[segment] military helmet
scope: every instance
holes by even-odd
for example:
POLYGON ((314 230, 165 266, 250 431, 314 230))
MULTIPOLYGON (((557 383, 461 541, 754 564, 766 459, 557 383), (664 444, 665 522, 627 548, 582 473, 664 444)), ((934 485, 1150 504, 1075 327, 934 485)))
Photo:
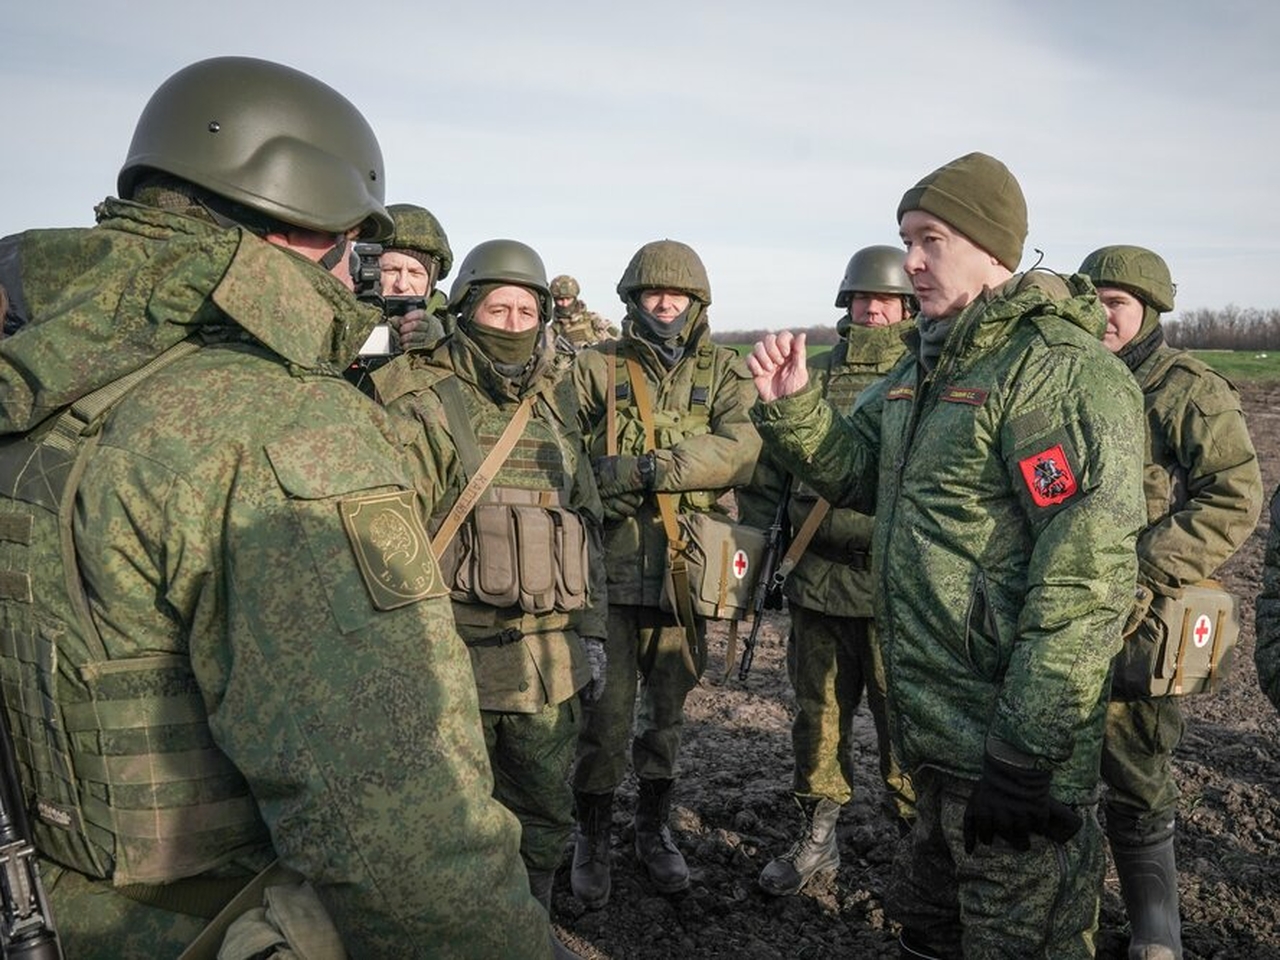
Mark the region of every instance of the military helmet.
POLYGON ((462 261, 450 291, 449 308, 455 312, 460 310, 473 287, 483 284, 507 284, 530 288, 537 293, 541 320, 545 322, 552 316, 553 304, 544 264, 538 253, 526 244, 510 239, 496 239, 482 242, 470 251, 462 261))
POLYGON ((665 239, 647 243, 634 254, 617 285, 617 292, 624 303, 630 304, 636 294, 645 289, 671 289, 683 292, 707 305, 711 304, 711 294, 706 270, 697 253, 690 246, 678 241, 665 239))
POLYGON ((555 277, 550 281, 550 289, 553 299, 560 299, 577 298, 580 293, 580 284, 571 276, 562 274, 555 277))
POLYGON ((1173 309, 1176 290, 1166 263, 1159 255, 1145 248, 1131 245, 1113 245, 1100 248, 1089 254, 1080 265, 1079 272, 1089 277, 1095 287, 1118 287, 1130 292, 1162 314, 1173 309))
POLYGON ((168 173, 290 225, 338 234, 358 225, 364 239, 382 239, 392 232, 393 224, 384 206, 384 169, 381 148, 368 122, 348 100, 321 81, 284 65, 246 57, 218 57, 197 62, 174 74, 153 93, 139 118, 117 185, 120 197, 131 199, 135 185, 149 169, 168 173))
POLYGON ((439 262, 439 275, 434 279, 439 280, 446 278, 453 264, 453 256, 445 231, 436 217, 428 209, 412 204, 403 203, 389 205, 387 209, 394 222, 394 234, 384 242, 384 249, 400 249, 427 254, 439 262))
POLYGON ((914 292, 909 278, 904 269, 905 251, 894 246, 878 245, 863 248, 856 252, 849 261, 835 299, 835 306, 843 308, 848 306, 853 294, 858 292, 867 293, 894 294, 902 296, 913 296, 914 292))

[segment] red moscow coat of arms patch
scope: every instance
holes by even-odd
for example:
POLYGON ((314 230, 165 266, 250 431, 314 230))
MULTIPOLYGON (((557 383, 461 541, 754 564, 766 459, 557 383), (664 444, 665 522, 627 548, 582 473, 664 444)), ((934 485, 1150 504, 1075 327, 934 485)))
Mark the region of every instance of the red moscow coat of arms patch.
POLYGON ((1048 507, 1061 503, 1076 493, 1079 488, 1061 443, 1019 461, 1019 467, 1033 501, 1038 507, 1048 507))

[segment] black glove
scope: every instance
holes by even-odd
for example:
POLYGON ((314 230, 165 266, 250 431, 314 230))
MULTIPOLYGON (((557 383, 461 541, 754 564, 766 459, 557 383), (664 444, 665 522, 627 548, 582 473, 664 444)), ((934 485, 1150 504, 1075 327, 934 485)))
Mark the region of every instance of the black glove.
POLYGON ((653 454, 645 454, 639 457, 615 455, 598 457, 593 464, 596 475, 599 492, 602 498, 624 493, 648 490, 653 486, 653 454))
POLYGON ((401 315, 389 317, 387 322, 390 329, 393 348, 397 353, 429 348, 443 338, 445 332, 441 320, 434 314, 429 314, 425 309, 413 309, 401 315))
POLYGON ((616 522, 635 515, 643 503, 644 495, 638 492, 618 494, 602 498, 603 517, 606 522, 616 522))
POLYGON ((1045 835, 1057 843, 1065 843, 1082 827, 1083 821, 1071 807, 1051 797, 1049 790, 1052 774, 1048 771, 1018 766, 998 759, 987 753, 984 757, 982 775, 971 796, 964 815, 964 842, 966 853, 973 853, 978 841, 990 845, 998 835, 1019 851, 1029 851, 1031 834, 1045 835))

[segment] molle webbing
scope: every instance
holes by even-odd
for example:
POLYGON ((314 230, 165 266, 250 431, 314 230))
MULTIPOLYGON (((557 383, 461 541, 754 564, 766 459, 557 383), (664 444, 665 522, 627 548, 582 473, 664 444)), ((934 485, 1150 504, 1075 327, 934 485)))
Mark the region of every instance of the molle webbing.
POLYGON ((92 620, 78 571, 71 527, 78 483, 96 444, 103 416, 130 388, 166 364, 199 348, 197 342, 183 341, 140 370, 85 397, 29 434, 0 441, 0 674, 37 847, 49 857, 92 877, 109 878, 117 885, 166 882, 198 873, 224 862, 229 853, 269 843, 246 784, 213 742, 201 694, 186 655, 173 653, 112 661, 92 620))

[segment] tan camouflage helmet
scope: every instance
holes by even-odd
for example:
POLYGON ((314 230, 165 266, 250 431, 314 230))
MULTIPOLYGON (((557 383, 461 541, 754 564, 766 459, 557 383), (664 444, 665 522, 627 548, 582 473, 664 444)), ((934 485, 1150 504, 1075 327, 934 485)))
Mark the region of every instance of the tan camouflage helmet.
POLYGON ((555 299, 576 299, 580 294, 580 285, 576 279, 568 275, 561 274, 553 278, 550 282, 550 288, 551 296, 555 299))
POLYGON ((910 280, 904 269, 905 253, 903 249, 886 245, 864 247, 857 251, 849 261, 835 300, 835 307, 847 308, 854 293, 868 293, 895 294, 906 297, 915 295, 910 280))
POLYGON ((665 239, 646 243, 633 255, 617 286, 617 292, 624 303, 630 305, 640 291, 648 289, 672 289, 685 293, 707 305, 711 304, 711 293, 706 270, 697 253, 690 246, 678 241, 665 239))
POLYGON ((440 271, 434 280, 441 280, 448 276, 453 263, 453 256, 445 231, 436 217, 428 209, 412 204, 403 203, 387 206, 394 222, 394 232, 391 238, 384 243, 384 250, 398 250, 414 255, 424 254, 438 262, 440 271))
POLYGON ((140 116, 117 182, 119 196, 131 200, 135 184, 150 171, 160 171, 180 178, 286 224, 336 234, 358 226, 364 239, 381 240, 392 232, 392 221, 384 206, 385 177, 382 154, 376 136, 362 114, 337 91, 309 75, 278 63, 246 57, 220 57, 199 61, 175 73, 155 91, 140 116))
POLYGON ((1132 245, 1113 245, 1100 248, 1089 254, 1080 265, 1079 272, 1089 277, 1095 287, 1118 287, 1131 293, 1160 313, 1165 313, 1173 310, 1176 290, 1166 263, 1159 255, 1145 248, 1132 245))

